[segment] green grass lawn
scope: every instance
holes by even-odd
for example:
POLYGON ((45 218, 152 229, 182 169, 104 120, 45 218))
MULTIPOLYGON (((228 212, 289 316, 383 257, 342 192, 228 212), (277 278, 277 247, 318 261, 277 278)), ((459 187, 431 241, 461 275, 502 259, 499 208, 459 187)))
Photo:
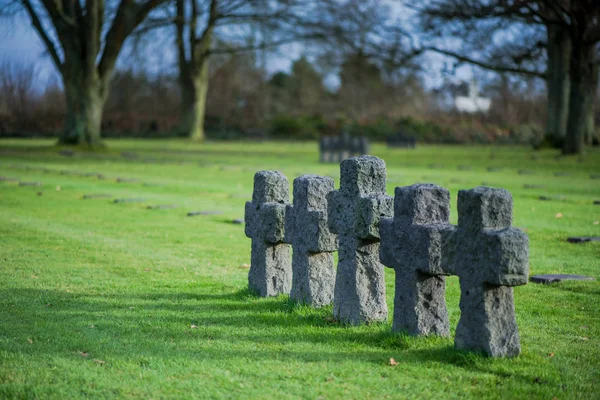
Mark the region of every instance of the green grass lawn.
MULTIPOLYGON (((292 179, 304 173, 331 175, 339 185, 339 166, 319 164, 316 143, 219 143, 191 144, 181 141, 108 141, 109 150, 99 154, 77 153, 73 157, 61 156, 49 141, 0 140, 0 176, 43 183, 41 187, 18 186, 15 182, 0 181, 0 398, 284 398, 530 398, 551 399, 600 398, 600 242, 570 245, 565 238, 575 235, 600 236, 600 204, 600 178, 600 151, 592 150, 583 157, 557 157, 554 151, 534 152, 528 148, 420 146, 417 150, 391 150, 375 144, 371 153, 386 160, 388 168, 388 195, 395 187, 428 181, 449 188, 452 200, 452 223, 456 223, 456 193, 481 184, 509 189, 514 197, 514 224, 529 234, 531 274, 562 273, 590 275, 597 281, 522 286, 514 291, 523 352, 515 359, 493 359, 453 350, 453 338, 414 338, 390 333, 391 322, 363 327, 343 327, 331 320, 331 307, 317 310, 292 305, 286 297, 259 299, 246 290, 250 248, 243 227, 229 222, 243 216, 244 202, 251 199, 254 172, 260 169, 278 169, 292 179), (119 198, 145 198, 146 202, 117 204, 106 198, 83 200, 82 195, 100 193, 119 198), (219 211, 223 214, 187 217, 189 211, 219 211), (175 209, 149 210, 148 205, 173 204, 175 209), (104 180, 81 173, 102 173, 104 180), (138 181, 117 183, 119 177, 138 181), (523 185, 544 185, 526 190, 523 185), (387 365, 393 357, 399 365, 387 365)), ((458 279, 448 278, 447 298, 452 330, 460 318, 458 279)), ((386 271, 388 305, 393 313, 393 270, 386 271)))

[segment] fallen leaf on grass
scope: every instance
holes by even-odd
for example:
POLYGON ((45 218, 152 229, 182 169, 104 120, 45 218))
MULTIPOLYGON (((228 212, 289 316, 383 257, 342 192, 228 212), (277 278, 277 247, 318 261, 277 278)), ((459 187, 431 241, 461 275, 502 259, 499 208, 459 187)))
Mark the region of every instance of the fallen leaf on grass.
POLYGON ((61 187, 60 186, 56 186, 56 191, 60 191, 61 189, 61 187))
POLYGON ((79 352, 79 356, 80 355, 83 357, 88 357, 89 355, 89 353, 85 352, 79 352))
POLYGON ((562 218, 563 216, 563 214, 561 213, 557 213, 555 216, 555 218, 562 218))
POLYGON ((554 356, 554 352, 548 354, 549 357, 553 357, 554 356))
POLYGON ((93 361, 98 364, 101 365, 105 365, 106 363, 105 361, 97 359, 94 359, 93 361))
POLYGON ((37 279, 39 277, 36 275, 32 274, 30 277, 33 279, 37 279))
POLYGON ((589 328, 587 327, 589 326, 580 326, 580 329, 584 329, 584 330, 589 328))
POLYGON ((245 263, 243 264, 238 268, 245 269, 250 268, 250 265, 245 263))
POLYGON ((334 378, 333 377, 329 377, 325 380, 328 382, 330 382, 334 380, 334 378))
POLYGON ((50 303, 45 304, 45 307, 50 307, 54 304, 50 303))
POLYGON ((596 225, 600 224, 600 221, 594 221, 593 224, 596 225))
POLYGON ((196 329, 199 327, 197 325, 193 325, 193 324, 189 327, 192 329, 196 329))
POLYGON ((27 339, 28 343, 33 344, 33 340, 30 338, 27 339))
POLYGON ((580 340, 584 341, 588 341, 590 339, 587 337, 579 337, 580 340))
POLYGON ((390 358, 389 361, 389 363, 387 363, 391 366, 395 366, 399 364, 398 363, 397 360, 396 362, 394 358, 390 358))

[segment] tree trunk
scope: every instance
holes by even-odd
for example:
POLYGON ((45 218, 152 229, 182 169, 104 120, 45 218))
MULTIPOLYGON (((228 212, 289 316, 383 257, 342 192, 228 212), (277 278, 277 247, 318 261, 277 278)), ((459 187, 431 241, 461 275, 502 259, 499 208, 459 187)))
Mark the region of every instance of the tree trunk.
POLYGON ((63 145, 71 145, 92 148, 98 148, 104 146, 101 139, 101 126, 104 104, 106 98, 101 80, 94 76, 87 78, 65 74, 63 77, 67 108, 67 112, 63 134, 59 138, 58 144, 63 145))
POLYGON ((591 145, 596 134, 595 117, 595 105, 597 100, 596 98, 598 90, 599 76, 599 70, 597 61, 594 65, 594 70, 592 71, 593 77, 593 96, 592 100, 588 103, 586 113, 586 127, 585 142, 587 145, 591 145))
POLYGON ((207 92, 209 80, 208 69, 208 58, 199 62, 193 73, 190 73, 191 76, 185 77, 181 80, 182 92, 182 105, 181 128, 190 139, 196 141, 203 141, 205 138, 204 128, 207 92))
POLYGON ((547 104, 547 116, 546 135, 551 138, 557 139, 566 137, 566 129, 568 117, 569 103, 569 90, 570 86, 569 77, 569 65, 571 53, 571 41, 569 32, 560 26, 552 25, 547 25, 547 52, 548 56, 547 79, 547 87, 548 91, 547 104))
POLYGON ((572 42, 572 51, 570 67, 570 82, 569 113, 567 125, 567 132, 563 149, 563 154, 582 154, 584 150, 584 141, 586 133, 586 117, 589 111, 590 105, 594 101, 595 79, 594 75, 596 58, 594 45, 586 43, 582 40, 578 40, 572 42))

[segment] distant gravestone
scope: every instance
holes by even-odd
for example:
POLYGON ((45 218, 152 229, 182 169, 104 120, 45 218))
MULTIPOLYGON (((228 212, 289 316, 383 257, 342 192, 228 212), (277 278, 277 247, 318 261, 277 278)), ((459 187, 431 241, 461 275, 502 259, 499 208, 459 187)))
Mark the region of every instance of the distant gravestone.
POLYGON ((534 283, 546 284, 557 283, 566 280, 594 280, 593 277, 577 275, 561 274, 547 274, 543 275, 537 275, 530 277, 530 281, 534 283))
POLYGON ((249 288, 258 292, 263 297, 290 293, 292 278, 290 245, 283 242, 285 231, 285 214, 286 206, 289 202, 289 184, 287 178, 278 171, 258 171, 254 177, 254 189, 251 202, 246 202, 245 209, 245 235, 252 239, 251 252, 251 265, 248 277, 249 288))
POLYGON ((340 189, 330 192, 328 196, 328 212, 329 226, 332 232, 338 234, 339 246, 339 258, 336 277, 334 300, 334 317, 344 323, 355 325, 386 320, 388 312, 385 295, 384 267, 379 260, 379 225, 381 217, 391 216, 393 205, 392 198, 385 195, 386 181, 386 169, 385 162, 377 157, 362 156, 345 160, 340 165, 340 189))
POLYGON ((489 172, 498 172, 502 170, 502 168, 500 167, 487 167, 486 171, 487 170, 489 172))
POLYGON ((583 243, 595 241, 600 241, 600 237, 569 237, 567 240, 568 242, 573 243, 583 243))
POLYGON ((38 182, 27 182, 21 181, 20 183, 19 181, 19 186, 29 187, 34 186, 32 187, 37 187, 42 186, 42 183, 38 182))
POLYGON ((394 306, 393 331, 405 331, 413 335, 425 335, 434 334, 447 337, 450 333, 445 298, 445 274, 440 265, 442 255, 445 233, 454 230, 448 222, 450 211, 450 194, 448 190, 432 184, 417 184, 411 186, 395 188, 394 218, 384 218, 381 222, 381 236, 380 259, 387 266, 395 269, 396 275, 394 306))
POLYGON ((333 300, 335 281, 335 266, 332 252, 338 249, 337 236, 330 232, 327 222, 327 196, 334 188, 334 182, 332 178, 313 175, 304 175, 294 180, 293 189, 293 205, 287 205, 285 233, 286 242, 292 244, 293 251, 292 264, 292 270, 293 276, 290 297, 298 303, 318 307, 330 304, 333 300))
POLYGON ((455 232, 448 236, 448 250, 442 253, 442 264, 445 271, 459 276, 461 291, 460 307, 461 315, 456 331, 455 346, 459 349, 480 351, 494 357, 515 356, 520 353, 520 341, 515 317, 513 291, 512 286, 525 285, 528 279, 528 238, 526 234, 517 229, 511 228, 513 202, 510 194, 507 190, 480 187, 470 190, 460 190, 458 196, 458 225, 455 232))
POLYGON ((162 204, 158 205, 151 205, 147 206, 147 209, 154 210, 169 209, 173 209, 177 208, 177 206, 172 204, 162 204))
POLYGON ((109 194, 104 194, 101 193, 97 194, 88 194, 83 196, 83 199, 91 199, 108 198, 112 198, 113 196, 109 194))
POLYGON ((134 183, 138 181, 137 179, 133 178, 117 178, 116 181, 118 183, 134 183))
POLYGON ((5 182, 18 182, 19 180, 20 179, 16 178, 0 176, 0 181, 5 182))
POLYGON ((114 199, 113 203, 137 203, 144 202, 147 200, 144 198, 121 198, 119 199, 114 199))
POLYGON ((322 136, 319 142, 320 158, 321 163, 338 163, 345 159, 353 156, 369 154, 369 143, 367 137, 351 137, 347 132, 343 132, 340 136, 322 136))
POLYGON ((194 211, 192 212, 188 212, 187 215, 189 217, 201 215, 218 215, 223 213, 220 211, 194 211))

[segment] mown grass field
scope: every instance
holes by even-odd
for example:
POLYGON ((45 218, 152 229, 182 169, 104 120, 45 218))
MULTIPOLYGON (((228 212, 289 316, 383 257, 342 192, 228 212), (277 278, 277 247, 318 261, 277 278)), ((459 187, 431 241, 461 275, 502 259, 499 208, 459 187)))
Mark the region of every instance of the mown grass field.
MULTIPOLYGON (((40 187, 19 186, 17 182, 0 181, 0 398, 408 398, 526 398, 553 399, 600 398, 600 243, 570 244, 565 241, 568 236, 600 236, 600 204, 600 178, 600 152, 592 150, 584 157, 557 157, 554 151, 534 152, 527 148, 421 146, 415 150, 391 150, 376 144, 371 153, 384 158, 388 166, 388 194, 393 194, 393 187, 431 181, 452 190, 452 223, 456 223, 456 191, 484 184, 509 189, 515 198, 514 226, 526 230, 530 238, 530 274, 563 273, 590 275, 597 281, 524 286, 514 289, 523 353, 516 359, 492 359, 453 350, 453 338, 415 338, 390 333, 391 322, 363 327, 343 327, 331 319, 331 308, 316 310, 292 305, 286 297, 258 299, 246 290, 251 241, 231 219, 243 218, 243 203, 251 197, 254 171, 277 168, 291 179, 304 173, 331 175, 339 183, 339 166, 319 164, 316 145, 301 143, 219 143, 191 144, 181 141, 110 141, 106 153, 60 156, 50 141, 0 140, 0 176, 43 183, 40 187), (145 198, 143 203, 113 203, 114 198, 145 198), (190 211, 221 211, 217 214, 186 217, 190 211), (111 194, 113 198, 82 199, 87 194, 111 194), (149 205, 177 205, 175 209, 150 210, 149 205), (136 180, 118 183, 117 177, 136 180), (523 185, 544 185, 529 190, 523 185), (393 357, 399 365, 387 365, 393 357)), ((448 278, 447 300, 453 329, 460 317, 458 279, 448 278)), ((393 270, 386 270, 389 312, 393 307, 393 270)))

